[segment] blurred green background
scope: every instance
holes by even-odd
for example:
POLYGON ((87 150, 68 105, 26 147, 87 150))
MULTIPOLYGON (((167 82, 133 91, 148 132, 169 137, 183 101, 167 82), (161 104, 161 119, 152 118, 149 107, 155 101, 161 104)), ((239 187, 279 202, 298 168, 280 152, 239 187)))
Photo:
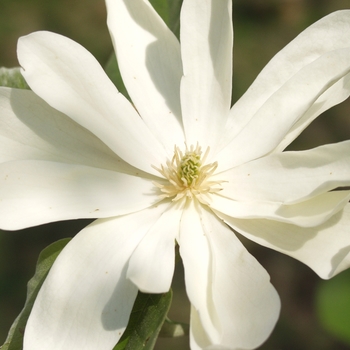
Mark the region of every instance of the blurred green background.
MULTIPOLYGON (((271 337, 261 348, 265 350, 350 350, 350 272, 345 272, 330 281, 323 281, 306 266, 288 257, 256 245, 250 242, 244 241, 250 251, 270 273, 272 282, 280 294, 282 302, 282 310, 280 319, 271 337), (324 328, 325 318, 342 325, 341 337, 335 332, 330 332, 324 328), (317 312, 316 300, 326 301, 326 307, 317 312), (320 320, 319 313, 324 316, 320 320)), ((350 8, 350 0, 235 0, 234 15, 235 38, 234 61, 234 101, 242 94, 271 57, 311 23, 335 10, 350 8)), ((104 65, 110 55, 112 48, 105 22, 106 14, 104 0, 0 0, 0 66, 12 67, 18 65, 16 57, 16 44, 18 37, 37 30, 50 30, 72 38, 87 48, 104 65)), ((74 221, 68 223, 62 222, 16 232, 0 232, 0 345, 4 342, 9 327, 21 309, 25 300, 27 280, 33 275, 38 254, 48 244, 62 237, 71 237, 87 224, 87 221, 74 221)), ((299 138, 291 147, 295 149, 304 149, 327 143, 348 139, 350 134, 350 103, 347 101, 321 116, 299 138)), ((188 321, 189 307, 183 284, 182 269, 179 265, 174 281, 174 305, 171 312, 171 318, 184 322, 188 321)), ((188 349, 188 337, 179 339, 159 339, 157 350, 188 349)))

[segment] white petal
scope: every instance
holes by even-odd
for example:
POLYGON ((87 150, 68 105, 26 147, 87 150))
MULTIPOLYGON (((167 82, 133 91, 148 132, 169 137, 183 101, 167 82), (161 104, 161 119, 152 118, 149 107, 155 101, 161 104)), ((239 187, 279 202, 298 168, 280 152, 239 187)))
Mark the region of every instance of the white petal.
POLYGON ((28 322, 25 333, 24 349, 85 349, 111 349, 121 336, 127 324, 133 303, 137 293, 137 288, 125 278, 125 265, 130 253, 130 248, 136 244, 128 234, 127 239, 121 235, 111 230, 109 223, 91 227, 81 232, 61 254, 54 265, 39 294, 28 322))
POLYGON ((45 160, 79 164, 124 172, 132 175, 139 174, 140 170, 133 167, 122 160, 94 135, 68 117, 54 109, 32 92, 28 90, 11 89, 0 87, 0 162, 15 160, 45 160))
POLYGON ((218 195, 212 195, 212 201, 210 205, 211 208, 224 214, 230 216, 237 218, 251 219, 256 218, 273 220, 305 227, 310 227, 317 226, 323 223, 336 213, 343 209, 345 205, 349 202, 350 196, 350 191, 335 191, 321 194, 310 199, 296 204, 286 205, 274 202, 250 201, 237 201, 218 195))
POLYGON ((207 347, 207 344, 211 344, 211 343, 201 321, 199 314, 199 313, 191 304, 190 321, 190 344, 191 350, 196 350, 211 349, 211 346, 207 347))
POLYGON ((152 205, 160 200, 156 194, 151 180, 112 171, 78 165, 40 161, 15 161, 0 164, 0 210, 2 214, 0 218, 0 228, 12 230, 54 221, 82 218, 97 218, 121 215, 143 209, 152 205))
POLYGON ((244 127, 222 151, 218 154, 217 159, 219 165, 219 169, 223 170, 246 162, 260 157, 274 150, 282 141, 294 124, 312 107, 319 97, 333 85, 350 72, 350 48, 332 51, 325 54, 300 70, 273 94, 258 110, 244 127))
POLYGON ((180 81, 182 74, 182 66, 180 54, 180 45, 174 34, 170 31, 148 1, 142 0, 133 0, 123 1, 107 0, 108 18, 108 25, 113 41, 122 77, 125 85, 131 98, 142 118, 160 142, 161 142, 171 154, 175 144, 182 145, 184 141, 184 135, 181 117, 180 96, 180 81))
POLYGON ((151 164, 160 164, 166 156, 164 150, 151 133, 127 99, 119 93, 94 57, 80 45, 69 39, 57 34, 46 32, 38 32, 19 39, 18 48, 18 58, 23 69, 22 73, 33 91, 46 101, 54 108, 65 114, 94 134, 123 159, 132 165, 147 172, 156 174, 156 170, 152 169, 151 164))
POLYGON ((350 237, 349 233, 350 221, 350 205, 348 204, 343 210, 335 215, 322 225, 312 228, 304 228, 269 220, 243 220, 237 219, 223 215, 220 215, 230 226, 249 239, 262 245, 283 253, 295 258, 306 264, 312 269, 321 277, 327 279, 344 270, 350 267, 350 237))
POLYGON ((134 214, 113 219, 99 219, 76 235, 58 257, 43 285, 36 300, 25 331, 24 349, 47 350, 75 349, 108 350, 112 349, 122 335, 127 324, 133 303, 137 293, 137 288, 126 278, 127 262, 132 252, 144 235, 160 214, 158 208, 151 208, 134 214))
POLYGON ((189 145, 198 143, 205 149, 210 145, 213 149, 222 134, 229 110, 231 99, 232 55, 233 38, 232 19, 232 5, 231 0, 188 0, 183 3, 181 15, 181 51, 183 63, 184 75, 181 82, 181 100, 186 139, 189 145))
POLYGON ((231 135, 237 134, 241 130, 268 99, 301 69, 309 64, 324 54, 334 50, 350 47, 350 11, 346 10, 332 13, 312 25, 305 30, 283 49, 267 64, 247 91, 237 103, 235 103, 231 111, 227 129, 231 135))
POLYGON ((132 254, 127 272, 127 276, 142 292, 149 293, 166 293, 170 288, 175 266, 175 238, 178 235, 182 211, 182 208, 176 203, 169 203, 164 207, 164 211, 162 215, 150 229, 132 254))
POLYGON ((232 231, 219 220, 215 215, 204 208, 191 203, 184 212, 181 223, 180 242, 180 251, 185 267, 186 288, 193 307, 191 318, 191 346, 195 349, 252 349, 261 344, 269 335, 277 320, 280 306, 278 295, 270 283, 268 274, 246 250, 232 231))
POLYGON ((212 265, 210 277, 211 294, 213 307, 216 312, 217 321, 220 326, 221 339, 218 345, 234 349, 254 349, 267 339, 275 325, 279 316, 280 302, 277 292, 271 284, 269 276, 265 270, 245 248, 231 230, 209 211, 203 209, 202 214, 203 231, 209 242, 212 258, 212 265))
MULTIPOLYGON (((206 340, 211 344, 218 343, 220 335, 215 323, 215 310, 209 309, 208 295, 211 295, 209 281, 209 276, 211 264, 211 257, 207 237, 205 237, 200 219, 199 205, 192 200, 189 200, 185 209, 181 221, 179 240, 180 252, 183 261, 185 272, 186 291, 190 301, 194 308, 198 311, 201 323, 206 333, 206 340)), ((207 344, 199 344, 204 348, 207 344)), ((192 333, 197 331, 192 328, 192 333)))
POLYGON ((306 127, 322 113, 332 107, 342 102, 349 97, 350 93, 350 74, 348 74, 343 78, 341 79, 333 85, 321 95, 299 120, 295 123, 281 142, 276 148, 273 152, 278 152, 282 151, 293 141, 297 138, 306 127))
POLYGON ((299 202, 342 186, 350 186, 350 141, 346 141, 335 144, 331 144, 304 151, 293 151, 273 154, 242 165, 217 175, 214 179, 224 179, 228 182, 222 183, 223 189, 219 194, 236 200, 249 201, 270 201, 288 204, 299 202))

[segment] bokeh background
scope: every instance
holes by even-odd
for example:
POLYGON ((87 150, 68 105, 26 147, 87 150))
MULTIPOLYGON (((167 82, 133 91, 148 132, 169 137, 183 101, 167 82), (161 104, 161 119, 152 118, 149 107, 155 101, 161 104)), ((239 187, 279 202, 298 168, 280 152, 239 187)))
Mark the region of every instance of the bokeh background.
MULTIPOLYGON (((244 241, 248 249, 270 273, 272 282, 280 294, 282 302, 281 317, 271 337, 260 349, 267 350, 350 350, 350 311, 338 315, 344 330, 341 338, 324 327, 324 320, 317 307, 317 302, 326 287, 330 302, 337 302, 339 292, 339 283, 333 281, 341 281, 343 298, 340 309, 349 310, 350 290, 346 289, 350 276, 350 272, 345 272, 331 281, 323 281, 306 266, 288 257, 256 245, 250 242, 244 241)), ((234 60, 234 101, 243 93, 270 58, 312 22, 336 10, 350 8, 350 0, 234 0, 234 17, 235 37, 234 60)), ((112 48, 105 22, 106 14, 104 0, 0 0, 0 66, 10 67, 18 66, 16 55, 16 44, 18 37, 37 30, 50 30, 72 38, 87 48, 104 66, 111 53, 112 48)), ((10 325, 21 310, 25 300, 27 282, 34 273, 36 260, 40 251, 49 244, 60 238, 71 237, 87 224, 86 220, 57 223, 15 232, 0 231, 0 345, 4 342, 10 325)), ((345 102, 318 118, 299 138, 290 148, 295 149, 305 149, 325 143, 341 141, 350 138, 350 102, 345 102)), ((182 267, 178 266, 174 280, 174 301, 170 318, 187 323, 189 315, 189 307, 183 284, 182 267)), ((159 339, 156 350, 188 350, 188 337, 177 339, 159 339)))

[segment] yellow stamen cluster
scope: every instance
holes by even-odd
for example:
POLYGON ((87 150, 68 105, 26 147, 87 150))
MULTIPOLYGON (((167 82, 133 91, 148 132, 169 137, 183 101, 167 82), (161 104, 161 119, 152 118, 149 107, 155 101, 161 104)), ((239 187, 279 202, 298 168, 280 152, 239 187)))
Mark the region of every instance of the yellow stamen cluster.
POLYGON ((154 183, 162 192, 161 197, 166 198, 170 198, 174 197, 172 201, 176 201, 184 197, 193 198, 194 196, 201 202, 208 205, 208 194, 211 193, 220 191, 222 189, 220 185, 221 181, 209 181, 210 176, 212 176, 218 166, 217 162, 206 164, 204 164, 209 152, 209 147, 202 158, 202 153, 201 148, 197 143, 197 146, 186 147, 185 153, 181 152, 181 150, 175 145, 173 160, 168 160, 165 165, 161 165, 161 168, 153 167, 157 170, 168 180, 168 184, 154 183))

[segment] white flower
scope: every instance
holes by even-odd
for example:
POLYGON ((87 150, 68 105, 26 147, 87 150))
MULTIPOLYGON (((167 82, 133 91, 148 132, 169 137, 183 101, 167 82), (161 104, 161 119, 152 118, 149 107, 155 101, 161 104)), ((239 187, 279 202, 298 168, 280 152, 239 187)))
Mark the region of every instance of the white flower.
POLYGON ((230 228, 258 243, 289 255, 307 264, 323 278, 328 278, 350 266, 350 233, 350 191, 333 189, 350 185, 350 142, 346 141, 300 152, 282 152, 321 112, 347 99, 350 93, 350 11, 341 11, 327 16, 306 30, 271 60, 241 99, 231 108, 232 25, 230 0, 184 0, 181 16, 181 45, 146 0, 107 0, 109 26, 124 81, 134 105, 117 91, 95 59, 77 43, 54 33, 38 32, 19 39, 18 56, 25 77, 33 92, 6 88, 0 90, 0 134, 1 146, 0 228, 13 230, 53 221, 81 218, 98 218, 79 233, 61 253, 51 270, 38 296, 26 328, 24 350, 85 349, 111 350, 125 329, 137 291, 160 293, 169 291, 174 267, 174 242, 178 242, 185 269, 186 288, 191 304, 191 349, 251 349, 257 347, 268 337, 278 317, 280 305, 278 296, 262 266, 248 253, 230 228))

